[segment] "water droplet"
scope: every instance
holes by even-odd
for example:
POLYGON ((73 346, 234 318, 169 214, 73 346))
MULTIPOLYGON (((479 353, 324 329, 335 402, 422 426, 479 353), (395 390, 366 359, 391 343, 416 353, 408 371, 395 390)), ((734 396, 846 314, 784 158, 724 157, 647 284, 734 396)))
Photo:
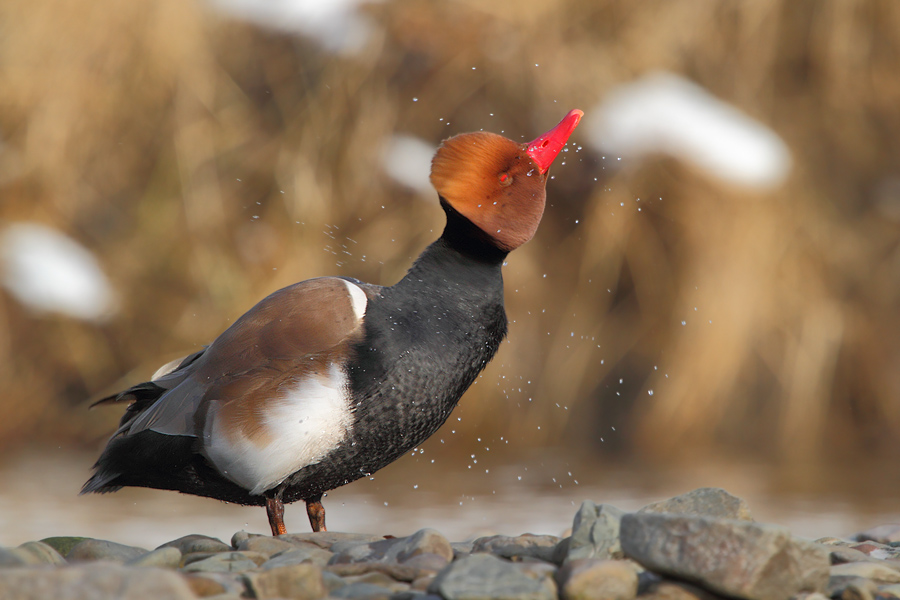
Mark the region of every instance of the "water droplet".
POLYGON ((648 395, 653 396, 654 392, 651 388, 649 391, 648 389, 648 395))

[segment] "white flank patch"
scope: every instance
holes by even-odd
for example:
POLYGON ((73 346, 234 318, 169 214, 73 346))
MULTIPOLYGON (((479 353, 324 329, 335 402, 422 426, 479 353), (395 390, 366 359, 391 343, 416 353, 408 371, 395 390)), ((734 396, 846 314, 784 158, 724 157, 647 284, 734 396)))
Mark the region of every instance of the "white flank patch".
POLYGON ((347 287, 350 294, 352 306, 355 316, 360 320, 364 317, 367 305, 367 298, 365 292, 358 286, 347 280, 342 280, 347 287))
POLYGON ((751 187, 770 187, 781 183, 791 168, 791 157, 787 146, 775 132, 731 105, 716 98, 703 88, 679 76, 669 73, 655 73, 613 89, 599 106, 588 112, 587 129, 591 144, 606 155, 607 161, 620 157, 638 158, 651 153, 663 153, 684 159, 723 179, 751 187))
POLYGON ((7 226, 0 234, 0 283, 20 302, 35 312, 54 312, 90 321, 101 322, 107 320, 115 313, 117 305, 116 295, 93 254, 74 240, 54 229, 37 223, 18 223, 7 226))
POLYGON ((264 425, 271 439, 265 446, 259 446, 239 433, 236 438, 223 431, 218 418, 211 411, 204 434, 204 453, 226 477, 256 495, 274 487, 294 472, 323 458, 351 432, 352 420, 347 392, 346 378, 337 365, 331 364, 327 376, 311 376, 305 378, 267 405, 264 425))

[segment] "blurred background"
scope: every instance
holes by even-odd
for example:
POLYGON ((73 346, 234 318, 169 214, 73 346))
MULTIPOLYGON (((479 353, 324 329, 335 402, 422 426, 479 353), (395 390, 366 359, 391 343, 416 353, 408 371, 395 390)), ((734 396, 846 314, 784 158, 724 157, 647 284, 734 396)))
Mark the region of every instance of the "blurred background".
MULTIPOLYGON (((545 217, 534 240, 510 255, 505 272, 510 338, 442 430, 417 452, 368 479, 330 494, 331 528, 399 532, 420 522, 458 538, 486 525, 506 533, 560 533, 582 500, 617 501, 623 508, 709 484, 747 496, 761 519, 779 520, 812 537, 841 534, 900 514, 897 506, 900 400, 900 5, 890 0, 581 0, 317 2, 313 0, 8 0, 0 5, 0 530, 7 544, 68 532, 138 541, 174 522, 170 540, 216 514, 225 536, 244 525, 266 532, 263 512, 141 489, 88 498, 75 495, 122 413, 118 408, 87 409, 91 399, 148 378, 159 364, 200 348, 266 294, 296 281, 329 273, 392 285, 442 229, 443 217, 427 178, 431 154, 443 138, 481 128, 527 142, 548 129, 573 107, 587 114, 553 168, 545 217)), ((289 507, 289 530, 307 530, 302 507, 289 507)))

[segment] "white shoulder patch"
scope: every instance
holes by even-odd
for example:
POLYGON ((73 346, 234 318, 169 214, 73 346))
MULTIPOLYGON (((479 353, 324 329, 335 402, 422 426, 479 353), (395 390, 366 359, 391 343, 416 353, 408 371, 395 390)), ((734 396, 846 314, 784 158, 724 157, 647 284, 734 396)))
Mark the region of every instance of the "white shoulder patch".
POLYGON ((367 305, 367 297, 364 291, 357 285, 345 279, 342 279, 346 286, 350 294, 352 306, 355 314, 360 321, 364 317, 367 305))

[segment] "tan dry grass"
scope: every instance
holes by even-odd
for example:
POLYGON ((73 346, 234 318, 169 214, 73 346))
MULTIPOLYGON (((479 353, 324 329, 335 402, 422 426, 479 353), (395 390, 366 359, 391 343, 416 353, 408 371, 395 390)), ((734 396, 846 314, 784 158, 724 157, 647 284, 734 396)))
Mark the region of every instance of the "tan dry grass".
POLYGON ((84 412, 84 399, 125 376, 131 382, 152 372, 152 365, 207 341, 266 293, 294 281, 322 274, 342 274, 392 284, 442 225, 436 206, 392 185, 381 173, 378 153, 384 138, 399 130, 436 142, 451 133, 482 128, 533 137, 575 105, 588 110, 611 86, 658 68, 683 73, 777 130, 794 152, 795 170, 785 187, 766 194, 735 189, 667 158, 619 169, 585 151, 556 166, 550 206, 537 239, 512 255, 506 272, 512 340, 461 405, 462 435, 506 436, 519 446, 564 443, 667 459, 724 449, 799 460, 855 451, 889 452, 900 421, 900 321, 897 309, 900 292, 896 179, 900 174, 900 9, 892 1, 712 1, 496 2, 489 11, 472 2, 396 1, 368 8, 381 31, 358 58, 330 56, 307 41, 229 21, 194 2, 140 0, 126 5, 107 0, 54 2, 10 0, 0 10, 0 133, 0 219, 41 221, 58 227, 96 251, 123 296, 121 317, 101 327, 32 314, 0 294, 0 378, 4 383, 0 437, 10 447, 33 437, 96 441, 109 431, 116 415, 84 412))

